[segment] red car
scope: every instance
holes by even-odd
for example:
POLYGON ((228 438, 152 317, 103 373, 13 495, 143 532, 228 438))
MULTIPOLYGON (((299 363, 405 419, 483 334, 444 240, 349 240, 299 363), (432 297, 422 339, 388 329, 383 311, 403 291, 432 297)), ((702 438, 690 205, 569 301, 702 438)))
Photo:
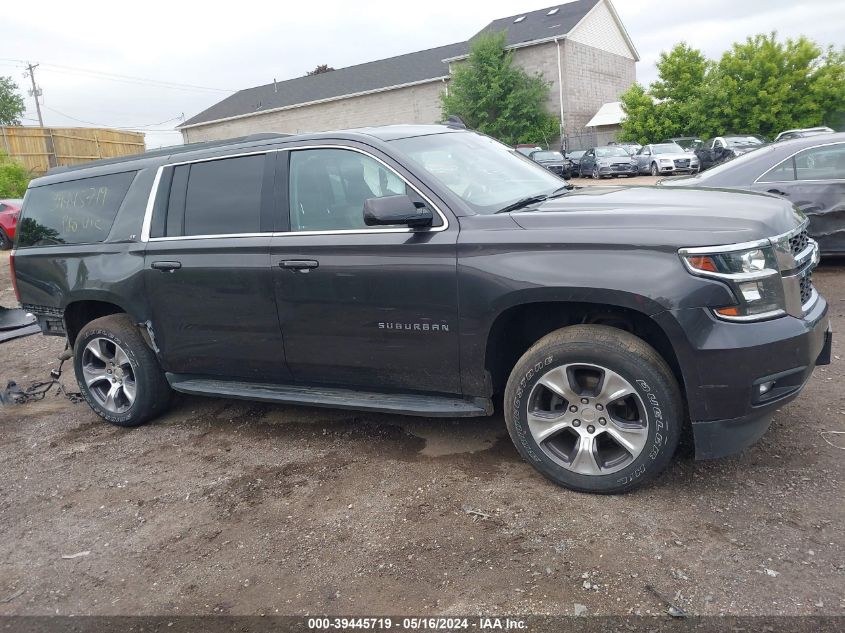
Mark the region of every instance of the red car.
POLYGON ((6 250, 11 248, 15 236, 15 232, 23 201, 20 199, 2 199, 0 202, 0 250, 6 250))

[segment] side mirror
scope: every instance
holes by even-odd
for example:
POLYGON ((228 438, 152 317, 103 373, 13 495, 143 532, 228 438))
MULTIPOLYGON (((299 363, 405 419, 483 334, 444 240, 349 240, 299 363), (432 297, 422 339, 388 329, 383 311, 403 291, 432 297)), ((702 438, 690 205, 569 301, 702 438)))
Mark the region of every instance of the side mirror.
POLYGON ((431 226, 433 219, 432 211, 424 207, 418 208, 412 200, 406 195, 395 195, 376 198, 369 198, 364 201, 363 211, 364 221, 367 226, 380 226, 405 225, 413 228, 431 226))

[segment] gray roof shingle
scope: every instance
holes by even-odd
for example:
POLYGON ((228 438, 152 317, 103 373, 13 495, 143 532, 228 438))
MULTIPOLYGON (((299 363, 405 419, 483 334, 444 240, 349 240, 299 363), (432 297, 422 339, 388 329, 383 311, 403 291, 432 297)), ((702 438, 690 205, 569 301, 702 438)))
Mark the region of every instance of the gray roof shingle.
POLYGON ((182 123, 180 127, 326 99, 448 76, 448 65, 443 63, 443 59, 463 54, 467 51, 467 42, 457 43, 348 67, 312 76, 306 76, 241 90, 182 123))
POLYGON ((510 46, 567 34, 575 27, 600 0, 575 0, 566 4, 554 5, 546 8, 502 18, 493 21, 475 35, 471 40, 486 32, 495 31, 506 31, 506 44, 510 46), (516 19, 523 16, 522 20, 515 22, 516 19), (548 14, 557 9, 552 15, 548 14))
MULTIPOLYGON (((177 127, 184 127, 281 108, 448 76, 448 65, 442 60, 465 56, 469 49, 469 42, 461 42, 348 67, 317 75, 301 77, 241 90, 187 120, 177 127)), ((506 31, 508 46, 567 34, 600 0, 575 0, 568 3, 494 20, 472 38, 489 31, 506 31), (517 22, 513 21, 523 15, 524 19, 517 22), (549 15, 554 8, 558 10, 549 15)))

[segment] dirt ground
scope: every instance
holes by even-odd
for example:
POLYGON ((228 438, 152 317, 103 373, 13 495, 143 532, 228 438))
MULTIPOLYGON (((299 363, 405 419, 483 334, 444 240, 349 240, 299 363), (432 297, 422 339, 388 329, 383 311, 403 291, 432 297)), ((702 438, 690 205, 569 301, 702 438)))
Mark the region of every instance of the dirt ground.
MULTIPOLYGON (((820 432, 845 430, 843 334, 837 335, 832 366, 818 369, 802 396, 778 413, 772 428, 760 442, 736 458, 702 463, 681 454, 657 482, 631 495, 604 497, 574 493, 550 484, 521 460, 506 435, 503 419, 435 420, 181 397, 167 416, 148 426, 128 431, 103 423, 88 407, 51 394, 39 402, 0 410, 0 614, 410 614, 513 613, 572 614, 577 603, 593 614, 665 613, 665 606, 644 587, 650 584, 694 614, 845 615, 844 452, 826 443, 820 432)), ((0 344, 0 382, 44 380, 64 342, 39 335, 0 344)), ((845 262, 823 264, 814 279, 830 302, 834 332, 845 333, 845 262)), ((13 305, 6 253, 0 255, 0 305, 13 305)))

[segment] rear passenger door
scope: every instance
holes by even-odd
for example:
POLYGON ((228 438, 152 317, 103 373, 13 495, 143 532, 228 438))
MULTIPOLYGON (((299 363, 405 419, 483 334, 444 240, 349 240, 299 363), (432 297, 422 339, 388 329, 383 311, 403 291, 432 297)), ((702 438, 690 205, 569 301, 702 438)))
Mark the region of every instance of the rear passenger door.
POLYGON ((153 317, 152 327, 165 369, 173 373, 206 375, 268 383, 281 382, 289 378, 278 320, 269 261, 269 250, 274 220, 273 207, 276 153, 259 153, 203 160, 163 167, 159 175, 158 192, 151 218, 145 258, 145 286, 153 317))
POLYGON ((361 387, 379 391, 394 389, 424 392, 460 393, 458 345, 456 246, 458 226, 421 193, 422 187, 411 186, 401 167, 374 151, 350 147, 299 148, 279 153, 284 163, 282 209, 285 226, 272 240, 271 257, 277 302, 288 364, 296 382, 361 387), (363 200, 406 193, 416 204, 430 207, 436 220, 431 228, 414 230, 395 226, 366 226, 363 219, 363 200))

